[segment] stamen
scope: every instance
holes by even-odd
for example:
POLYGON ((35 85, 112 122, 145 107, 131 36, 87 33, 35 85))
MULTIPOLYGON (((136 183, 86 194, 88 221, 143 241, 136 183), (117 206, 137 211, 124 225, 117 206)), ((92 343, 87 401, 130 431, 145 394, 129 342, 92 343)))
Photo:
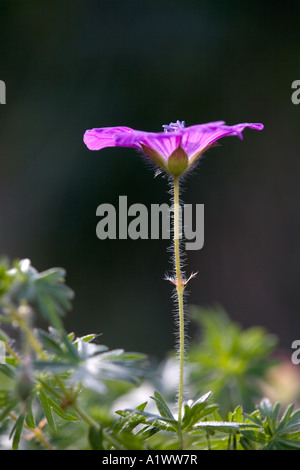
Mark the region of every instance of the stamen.
POLYGON ((181 121, 177 120, 176 123, 173 123, 173 122, 168 125, 163 125, 162 127, 164 128, 164 132, 173 132, 178 130, 181 129, 185 128, 185 121, 181 121))

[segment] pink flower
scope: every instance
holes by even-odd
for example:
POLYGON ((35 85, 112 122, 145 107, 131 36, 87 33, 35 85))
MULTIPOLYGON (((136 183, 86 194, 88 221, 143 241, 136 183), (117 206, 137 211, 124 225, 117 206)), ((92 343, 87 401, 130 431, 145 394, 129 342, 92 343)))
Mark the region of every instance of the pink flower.
POLYGON ((206 150, 215 145, 218 140, 226 136, 238 136, 241 140, 243 130, 247 127, 258 130, 262 130, 264 126, 259 123, 245 123, 228 126, 223 121, 219 121, 185 127, 184 121, 168 124, 163 126, 164 132, 148 132, 136 130, 124 126, 116 127, 95 128, 91 130, 87 130, 84 135, 84 142, 90 150, 99 150, 106 147, 131 147, 141 150, 151 158, 153 162, 166 172, 174 176, 179 176, 189 169, 203 154, 206 150))

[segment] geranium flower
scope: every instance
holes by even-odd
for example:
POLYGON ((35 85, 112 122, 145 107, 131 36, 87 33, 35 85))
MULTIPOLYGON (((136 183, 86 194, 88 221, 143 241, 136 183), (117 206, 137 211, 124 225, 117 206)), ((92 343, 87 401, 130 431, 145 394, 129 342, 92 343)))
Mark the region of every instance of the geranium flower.
POLYGON ((163 125, 164 131, 155 133, 136 130, 125 126, 97 128, 86 131, 84 135, 84 142, 90 150, 99 150, 106 147, 131 147, 141 150, 150 157, 153 162, 166 172, 174 176, 179 176, 188 170, 203 154, 207 150, 216 144, 218 140, 226 136, 237 136, 241 139, 243 138, 242 133, 247 126, 252 129, 261 130, 264 126, 260 123, 244 123, 231 126, 226 125, 224 121, 219 121, 185 127, 185 121, 179 121, 167 125, 163 125))

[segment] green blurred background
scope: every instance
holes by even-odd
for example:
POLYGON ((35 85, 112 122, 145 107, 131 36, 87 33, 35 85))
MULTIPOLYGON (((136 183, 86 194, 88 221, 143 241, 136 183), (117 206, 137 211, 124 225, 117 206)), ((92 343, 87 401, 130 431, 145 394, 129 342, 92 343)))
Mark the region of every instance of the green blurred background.
POLYGON ((199 271, 190 285, 189 303, 201 305, 221 304, 233 319, 245 326, 262 325, 278 335, 282 348, 290 348, 291 342, 300 337, 300 298, 299 294, 300 250, 299 132, 300 107, 291 103, 291 83, 300 78, 300 53, 299 2, 252 1, 132 0, 30 1, 0 0, 0 79, 6 82, 8 103, 0 108, 0 253, 13 258, 28 257, 39 271, 58 265, 67 269, 67 282, 76 292, 73 311, 66 317, 66 328, 79 334, 103 332, 103 342, 110 347, 122 347, 162 358, 174 345, 172 288, 164 279, 165 272, 170 269, 168 240, 99 240, 96 236, 96 207, 103 202, 117 205, 119 195, 127 195, 129 204, 169 203, 168 185, 164 177, 153 178, 153 172, 132 149, 107 149, 97 152, 88 151, 81 140, 85 130, 94 127, 122 125, 150 131, 161 131, 161 125, 180 119, 188 125, 223 119, 229 124, 244 122, 262 122, 266 126, 263 132, 244 130, 244 143, 236 138, 222 139, 220 148, 212 149, 202 161, 197 171, 185 181, 184 203, 205 204, 205 245, 201 251, 187 252, 187 273, 199 271))

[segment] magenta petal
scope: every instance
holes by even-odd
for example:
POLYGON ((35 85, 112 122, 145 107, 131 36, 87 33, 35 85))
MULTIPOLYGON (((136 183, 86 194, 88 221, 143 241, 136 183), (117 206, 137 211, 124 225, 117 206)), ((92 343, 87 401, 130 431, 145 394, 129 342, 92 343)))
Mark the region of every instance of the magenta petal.
POLYGON ((185 128, 183 122, 178 121, 169 126, 164 126, 168 132, 145 132, 122 126, 116 127, 110 127, 88 130, 84 133, 84 141, 88 148, 92 150, 98 150, 108 147, 132 147, 138 149, 144 149, 149 157, 166 171, 172 173, 172 171, 168 166, 168 162, 171 155, 179 148, 185 153, 188 159, 188 167, 192 165, 204 152, 220 139, 226 136, 236 136, 242 139, 242 132, 247 127, 257 130, 262 130, 264 126, 260 123, 242 123, 231 126, 227 126, 224 121, 217 121, 199 125, 195 125, 185 128))
POLYGON ((128 127, 121 126, 119 127, 113 127, 97 128, 89 130, 85 132, 83 140, 87 147, 91 150, 98 150, 102 149, 106 147, 112 147, 119 146, 117 142, 117 136, 120 135, 134 133, 135 131, 128 127))
POLYGON ((242 123, 244 124, 239 124, 232 126, 232 128, 237 134, 241 139, 243 139, 242 132, 246 127, 248 127, 255 130, 262 130, 264 127, 264 125, 260 123, 242 123))
POLYGON ((179 146, 181 142, 182 136, 174 133, 168 135, 165 133, 160 134, 154 134, 143 137, 145 138, 140 142, 154 149, 167 160, 170 156, 179 146))
POLYGON ((213 122, 208 124, 192 126, 186 129, 183 135, 181 146, 189 156, 190 161, 192 161, 209 147, 220 139, 226 136, 237 136, 241 139, 243 138, 242 131, 247 127, 258 130, 263 129, 263 125, 259 123, 245 123, 232 126, 228 126, 221 122, 213 122))
POLYGON ((159 153, 166 161, 169 157, 173 152, 180 144, 182 136, 182 133, 173 132, 169 133, 162 132, 158 133, 138 131, 135 131, 129 134, 117 134, 116 139, 117 145, 123 147, 129 147, 140 148, 144 146, 148 147, 159 153))

